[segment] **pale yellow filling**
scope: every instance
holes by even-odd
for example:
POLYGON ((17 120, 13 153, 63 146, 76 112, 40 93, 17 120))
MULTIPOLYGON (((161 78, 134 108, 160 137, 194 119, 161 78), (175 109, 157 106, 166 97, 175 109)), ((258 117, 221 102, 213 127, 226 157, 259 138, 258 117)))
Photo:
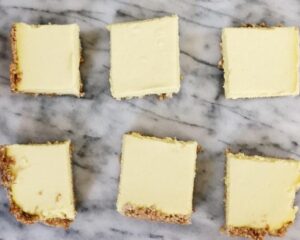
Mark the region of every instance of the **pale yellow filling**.
POLYGON ((298 67, 299 50, 298 29, 294 27, 277 27, 273 28, 224 28, 222 34, 222 50, 224 63, 225 81, 224 85, 226 98, 234 99, 239 98, 266 97, 276 96, 295 95, 299 94, 298 67))
POLYGON ((12 185, 11 192, 13 200, 24 212, 39 215, 42 219, 57 218, 61 218, 74 219, 75 215, 74 201, 72 179, 70 152, 70 142, 68 141, 63 143, 39 145, 11 145, 7 146, 7 155, 15 160, 12 171, 16 178, 12 185))
POLYGON ((133 134, 124 134, 123 141, 121 167, 121 174, 119 192, 117 207, 118 211, 122 213, 124 205, 128 203, 141 207, 149 207, 154 206, 159 210, 167 214, 186 214, 188 215, 192 213, 192 205, 193 191, 195 172, 195 168, 197 153, 197 142, 184 142, 171 139, 161 139, 150 137, 145 137, 133 132, 133 134))
POLYGON ((243 154, 237 154, 227 153, 227 157, 226 196, 226 225, 230 227, 239 227, 262 228, 269 227, 270 232, 275 232, 287 223, 294 221, 298 207, 294 207, 295 194, 300 184, 300 161, 270 158, 255 156, 251 157, 243 154))
POLYGON ((118 99, 124 98, 139 97, 149 94, 168 94, 177 93, 180 88, 179 44, 178 25, 178 16, 169 16, 150 20, 126 23, 116 24, 108 26, 111 36, 111 67, 110 76, 111 92, 113 96, 118 99))
POLYGON ((33 93, 56 94, 68 94, 80 96, 80 75, 79 68, 81 55, 81 51, 79 35, 79 26, 74 24, 68 25, 29 25, 22 23, 16 23, 16 40, 18 64, 16 64, 21 75, 21 80, 17 85, 17 90, 19 91, 33 93))

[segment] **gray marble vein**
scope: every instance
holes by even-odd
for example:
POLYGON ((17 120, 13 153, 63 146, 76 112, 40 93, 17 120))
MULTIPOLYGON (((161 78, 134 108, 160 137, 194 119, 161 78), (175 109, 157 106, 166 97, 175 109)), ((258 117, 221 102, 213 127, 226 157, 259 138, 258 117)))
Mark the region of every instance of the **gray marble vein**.
MULTIPOLYGON (((298 26, 300 17, 300 3, 296 0, 285 1, 279 0, 270 1, 264 0, 247 1, 239 0, 160 0, 156 1, 138 0, 83 0, 79 1, 65 0, 0 0, 0 144, 35 142, 69 139, 74 143, 74 177, 78 214, 76 220, 69 230, 55 229, 38 224, 27 226, 20 224, 9 214, 7 197, 4 189, 0 187, 0 240, 51 240, 83 239, 92 240, 100 239, 161 240, 216 240, 231 239, 219 232, 224 220, 223 200, 224 150, 228 148, 245 152, 300 159, 300 130, 299 97, 284 97, 268 99, 238 100, 225 100, 223 89, 223 73, 216 67, 220 56, 220 32, 223 27, 251 23, 265 22, 269 24, 281 23, 292 26, 298 26), (198 156, 194 198, 195 212, 190 226, 171 225, 137 220, 126 218, 116 212, 115 205, 118 190, 119 162, 122 134, 133 130, 140 131, 151 135, 176 137, 182 139, 195 139, 203 146, 204 152, 198 156), (109 34, 105 27, 109 23, 151 18, 176 13, 180 18, 180 52, 181 70, 184 77, 180 93, 171 99, 160 101, 153 96, 125 101, 116 101, 110 95, 108 79, 109 75, 109 34), (9 67, 11 56, 10 52, 9 31, 12 24, 18 21, 38 24, 55 23, 76 23, 80 25, 85 61, 81 69, 86 95, 83 99, 64 97, 31 96, 11 93, 9 86, 9 67)), ((300 215, 284 239, 298 240, 300 235, 300 215)), ((295 202, 300 205, 299 193, 295 202)))

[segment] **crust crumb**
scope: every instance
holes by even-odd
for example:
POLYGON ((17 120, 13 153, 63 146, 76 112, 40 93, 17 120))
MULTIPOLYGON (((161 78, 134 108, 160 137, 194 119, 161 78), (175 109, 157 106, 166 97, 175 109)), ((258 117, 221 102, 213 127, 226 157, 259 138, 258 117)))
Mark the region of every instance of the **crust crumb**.
POLYGON ((204 150, 202 148, 198 143, 197 147, 197 151, 196 149, 198 155, 200 153, 204 150))
POLYGON ((164 222, 168 223, 181 224, 189 224, 191 223, 190 219, 191 215, 189 214, 186 215, 182 214, 168 214, 163 212, 159 210, 154 206, 149 207, 145 207, 135 206, 129 203, 127 203, 127 204, 123 206, 123 212, 122 212, 125 216, 142 219, 147 220, 164 222))
POLYGON ((59 192, 56 196, 55 201, 58 202, 61 200, 62 196, 61 192, 60 194, 59 192))
POLYGON ((223 70, 224 68, 224 59, 222 59, 224 58, 220 59, 217 65, 220 70, 223 70))
POLYGON ((168 94, 164 93, 162 95, 161 93, 158 97, 160 101, 166 100, 170 98, 172 98, 172 94, 168 94))

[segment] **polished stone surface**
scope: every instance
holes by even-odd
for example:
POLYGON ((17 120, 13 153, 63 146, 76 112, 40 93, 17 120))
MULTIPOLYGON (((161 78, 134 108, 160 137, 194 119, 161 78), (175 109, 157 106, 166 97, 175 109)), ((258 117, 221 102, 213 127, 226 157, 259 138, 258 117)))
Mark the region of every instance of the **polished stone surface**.
MULTIPOLYGON (((256 23, 265 22, 271 25, 281 23, 291 26, 297 26, 299 22, 300 2, 293 0, 287 2, 280 0, 273 1, 261 0, 252 1, 172 0, 151 1, 147 0, 83 0, 77 1, 63 0, 0 0, 0 144, 36 142, 70 139, 74 142, 74 175, 78 214, 76 220, 69 230, 56 229, 38 224, 26 226, 20 224, 8 213, 8 202, 4 189, 0 187, 0 239, 10 240, 91 239, 128 239, 147 240, 151 239, 190 240, 222 240, 231 239, 218 231, 224 222, 223 200, 224 152, 226 148, 267 155, 300 159, 300 148, 298 144, 300 137, 300 97, 286 97, 246 100, 224 100, 222 72, 216 67, 221 54, 219 45, 221 29, 227 26, 238 26, 243 23, 256 23), (190 139, 196 140, 203 146, 204 152, 198 157, 195 193, 195 212, 190 226, 169 225, 126 218, 117 213, 115 205, 118 190, 119 162, 122 134, 133 130, 159 136, 170 136, 185 140, 190 139), (180 16, 180 59, 183 78, 181 91, 171 99, 160 101, 153 96, 125 101, 117 101, 111 97, 109 87, 109 34, 105 26, 110 23, 149 18, 173 14, 180 16), (82 67, 82 76, 84 80, 86 94, 85 98, 63 97, 33 96, 11 93, 9 86, 9 64, 11 59, 9 37, 11 24, 18 21, 38 24, 45 23, 76 23, 80 25, 85 61, 82 67)), ((293 240, 300 239, 300 215, 295 223, 291 228, 284 239, 293 240)), ((296 201, 300 206, 300 193, 296 201)))

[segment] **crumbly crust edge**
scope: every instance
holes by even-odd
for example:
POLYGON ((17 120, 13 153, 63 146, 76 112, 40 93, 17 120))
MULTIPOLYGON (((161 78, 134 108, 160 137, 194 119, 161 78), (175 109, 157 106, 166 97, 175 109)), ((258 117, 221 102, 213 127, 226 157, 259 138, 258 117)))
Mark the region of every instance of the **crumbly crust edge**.
MULTIPOLYGON (((287 231, 289 227, 294 223, 292 222, 288 222, 284 224, 283 225, 283 226, 275 231, 270 231, 269 227, 264 228, 260 228, 240 227, 226 226, 226 223, 221 229, 221 231, 231 236, 236 236, 248 238, 254 240, 264 240, 264 238, 267 234, 271 236, 283 237, 287 231)), ((226 206, 227 193, 226 188, 227 190, 226 181, 226 177, 224 179, 224 199, 225 205, 224 209, 225 215, 226 217, 226 211, 227 207, 226 206)), ((226 149, 225 152, 225 159, 227 155, 227 153, 234 153, 230 149, 226 149)), ((225 168, 225 176, 228 176, 227 175, 227 163, 226 161, 225 168)))
POLYGON ((155 206, 147 207, 138 206, 128 203, 123 206, 122 211, 121 213, 126 216, 135 218, 140 219, 155 221, 163 222, 167 223, 178 224, 184 225, 191 224, 191 214, 171 214, 165 213, 160 210, 158 210, 155 206))
MULTIPOLYGON (((11 170, 11 166, 15 163, 15 159, 7 156, 6 151, 6 146, 0 146, 0 167, 1 183, 6 189, 9 202, 10 209, 10 213, 15 216, 16 220, 24 224, 32 224, 40 222, 53 227, 60 227, 68 229, 73 220, 69 219, 56 218, 42 219, 37 215, 24 212, 14 201, 11 192, 11 186, 15 179, 13 172, 11 170)), ((70 156, 72 153, 72 145, 70 148, 70 156)), ((75 203, 75 198, 74 201, 75 203)))
MULTIPOLYGON (((22 74, 18 69, 18 63, 17 46, 16 41, 17 43, 16 36, 16 24, 14 24, 11 29, 10 33, 10 37, 12 56, 12 61, 10 65, 10 83, 11 91, 17 93, 23 93, 36 96, 41 95, 55 96, 62 95, 66 95, 64 94, 58 94, 54 93, 50 94, 44 93, 33 93, 21 91, 18 90, 18 83, 20 83, 22 79, 22 74)), ((79 98, 84 96, 85 95, 83 85, 82 79, 80 79, 80 86, 79 95, 69 94, 79 97, 79 98)), ((82 47, 80 47, 80 55, 81 53, 80 61, 80 65, 84 63, 83 53, 82 47)))
POLYGON ((248 238, 254 240, 263 240, 264 238, 267 234, 273 236, 279 237, 283 237, 287 231, 287 230, 292 223, 293 222, 286 222, 281 228, 276 230, 277 231, 270 231, 269 227, 263 228, 256 228, 258 229, 247 227, 234 227, 228 226, 223 229, 225 232, 231 236, 236 236, 248 238))
POLYGON ((14 24, 11 29, 10 36, 11 45, 12 53, 12 62, 10 65, 10 82, 11 90, 14 92, 18 92, 17 86, 18 84, 21 80, 21 74, 22 73, 18 72, 18 58, 17 54, 16 37, 16 25, 14 24))

